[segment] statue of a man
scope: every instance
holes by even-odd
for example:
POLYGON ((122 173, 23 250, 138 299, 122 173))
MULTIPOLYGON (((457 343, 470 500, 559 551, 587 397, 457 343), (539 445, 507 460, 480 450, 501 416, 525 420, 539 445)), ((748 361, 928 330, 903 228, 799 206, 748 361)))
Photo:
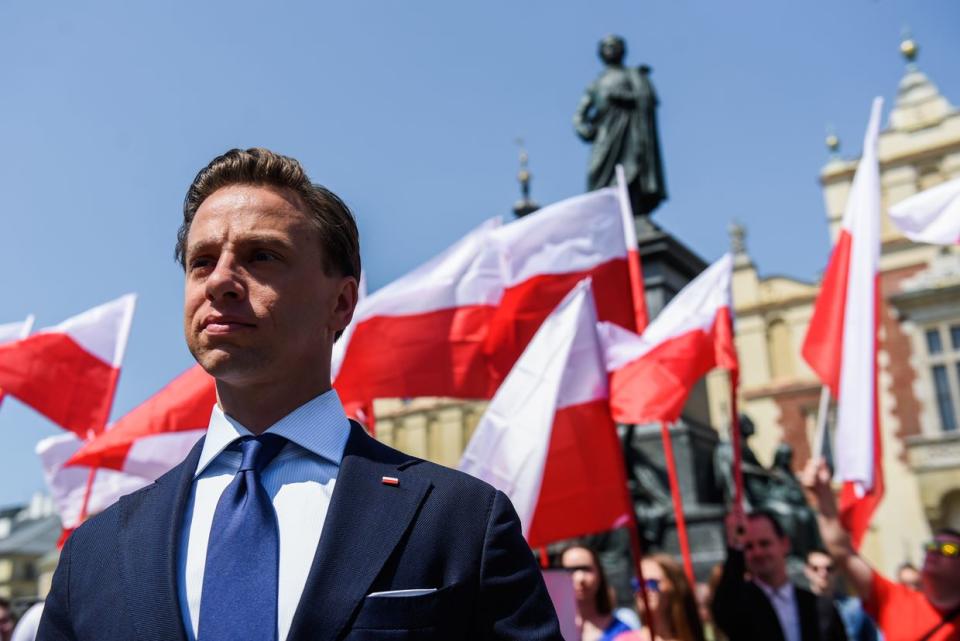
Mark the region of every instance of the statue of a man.
POLYGON ((588 191, 616 184, 615 165, 623 164, 635 215, 648 215, 667 197, 659 145, 655 113, 658 100, 649 76, 650 67, 629 68, 622 65, 627 46, 621 37, 611 35, 600 41, 599 54, 607 69, 586 89, 574 116, 575 129, 582 139, 593 144, 588 176, 588 191))

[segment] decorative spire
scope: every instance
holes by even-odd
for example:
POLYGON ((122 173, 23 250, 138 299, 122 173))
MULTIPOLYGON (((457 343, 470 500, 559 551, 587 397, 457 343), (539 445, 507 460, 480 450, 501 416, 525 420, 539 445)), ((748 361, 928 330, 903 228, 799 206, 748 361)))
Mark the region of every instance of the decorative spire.
POLYGON ((832 124, 827 124, 827 134, 825 140, 825 144, 830 152, 831 158, 836 158, 839 156, 840 140, 838 136, 836 135, 835 130, 832 124))
POLYGON ((901 40, 899 48, 901 53, 907 62, 908 69, 916 69, 916 65, 915 61, 919 50, 919 46, 912 36, 911 30, 908 26, 904 26, 902 30, 901 40))
POLYGON ((522 137, 515 140, 520 149, 519 154, 520 169, 517 175, 521 189, 521 199, 514 204, 513 211, 518 218, 525 216, 538 210, 540 206, 530 198, 530 185, 531 175, 528 169, 528 156, 522 137))
POLYGON ((728 233, 730 237, 730 242, 731 252, 736 256, 746 254, 746 243, 747 231, 744 225, 735 219, 728 224, 728 233))

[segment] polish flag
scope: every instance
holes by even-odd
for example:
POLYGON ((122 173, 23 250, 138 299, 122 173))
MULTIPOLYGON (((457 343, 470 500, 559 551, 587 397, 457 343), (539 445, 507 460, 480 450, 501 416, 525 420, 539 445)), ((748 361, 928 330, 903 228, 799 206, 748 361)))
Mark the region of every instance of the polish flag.
POLYGON ((179 376, 153 396, 114 423, 110 429, 88 442, 71 455, 66 465, 107 468, 153 480, 181 462, 192 447, 206 431, 212 410, 217 401, 214 380, 197 364, 179 376))
POLYGON ((883 101, 878 97, 874 101, 864 141, 862 158, 856 171, 842 221, 842 226, 833 249, 802 349, 802 355, 837 400, 838 406, 834 449, 835 476, 843 483, 840 498, 841 518, 858 548, 884 492, 881 462, 881 444, 877 394, 877 363, 880 295, 878 270, 880 243, 880 189, 877 141, 883 101))
POLYGON ((502 227, 496 218, 488 221, 437 257, 358 303, 355 328, 345 345, 341 362, 334 367, 335 384, 345 404, 377 398, 440 396, 490 399, 542 322, 579 280, 591 276, 599 317, 625 327, 636 328, 638 314, 631 296, 631 271, 621 198, 615 188, 606 188, 557 203, 502 227))
MULTIPOLYGON (((26 338, 32 329, 34 321, 33 315, 29 315, 24 321, 2 324, 0 324, 0 345, 21 339, 26 338)), ((2 402, 5 393, 0 387, 0 402, 2 402)))
POLYGON ((0 388, 36 410, 61 427, 83 438, 103 431, 107 423, 133 316, 136 297, 130 294, 75 316, 56 326, 14 342, 0 345, 0 388))
POLYGON ((151 483, 155 479, 109 470, 97 470, 95 475, 91 475, 91 469, 84 467, 67 467, 65 462, 84 444, 74 433, 66 433, 41 440, 36 447, 36 451, 41 460, 47 485, 66 534, 82 524, 85 498, 89 486, 86 514, 95 514, 107 508, 123 496, 151 483))
POLYGON ((611 410, 615 421, 623 423, 672 423, 678 419, 690 392, 699 379, 716 366, 738 372, 738 362, 733 338, 731 286, 733 258, 727 253, 703 272, 675 296, 640 336, 610 323, 599 323, 598 331, 604 346, 607 371, 611 372, 611 410))
POLYGON ((889 209, 889 216, 897 228, 912 241, 944 245, 960 245, 960 177, 950 181, 926 190, 907 198, 889 209))
POLYGON ((488 482, 508 495, 518 513, 528 545, 535 547, 581 535, 609 530, 627 524, 633 511, 627 491, 622 451, 608 404, 608 388, 601 347, 596 332, 596 313, 589 279, 575 286, 543 323, 492 400, 468 444, 458 468, 488 482))

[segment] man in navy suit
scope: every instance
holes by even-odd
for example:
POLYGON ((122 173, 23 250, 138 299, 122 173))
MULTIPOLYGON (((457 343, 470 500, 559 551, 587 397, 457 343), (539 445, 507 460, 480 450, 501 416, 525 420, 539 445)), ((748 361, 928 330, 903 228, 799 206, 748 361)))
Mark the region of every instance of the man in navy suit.
POLYGON ((243 641, 409 639, 561 639, 555 613, 513 508, 506 496, 472 477, 405 455, 378 443, 347 418, 329 379, 333 343, 350 321, 356 304, 360 264, 357 227, 347 207, 332 192, 311 183, 297 161, 263 149, 231 150, 202 169, 187 192, 176 254, 185 270, 185 335, 192 355, 216 380, 218 396, 206 435, 178 467, 81 526, 65 545, 43 616, 38 640, 243 641))

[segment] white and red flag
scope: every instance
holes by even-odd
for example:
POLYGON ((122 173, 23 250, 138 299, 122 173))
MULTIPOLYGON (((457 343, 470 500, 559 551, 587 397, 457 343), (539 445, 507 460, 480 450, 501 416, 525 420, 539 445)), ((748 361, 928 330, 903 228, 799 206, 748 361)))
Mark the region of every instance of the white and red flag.
POLYGON ((355 328, 344 345, 342 360, 334 368, 335 385, 345 405, 380 398, 443 396, 490 399, 542 322, 578 281, 591 276, 600 319, 634 329, 637 315, 630 286, 631 272, 621 199, 613 187, 564 200, 504 226, 492 219, 429 262, 359 302, 355 328))
POLYGON ((879 97, 874 100, 864 142, 862 156, 856 171, 839 232, 827 267, 802 349, 802 355, 837 400, 837 420, 833 452, 836 478, 842 482, 840 501, 841 518, 858 548, 883 493, 883 481, 877 387, 877 356, 880 313, 879 272, 881 194, 877 153, 877 141, 883 101, 879 97))
POLYGON ((81 525, 87 514, 95 514, 107 508, 124 495, 134 491, 152 482, 154 478, 146 478, 117 471, 98 469, 94 475, 88 467, 66 467, 66 461, 84 444, 74 433, 66 433, 41 440, 36 447, 36 451, 41 460, 47 485, 66 534, 81 525))
POLYGON ((18 341, 0 345, 0 388, 36 410, 61 427, 83 438, 103 431, 107 424, 133 316, 136 298, 132 293, 71 318, 54 327, 45 329, 18 341))
POLYGON ((689 394, 697 381, 713 368, 718 367, 737 372, 738 364, 733 338, 731 288, 733 258, 728 253, 710 266, 676 295, 647 328, 641 336, 610 323, 600 323, 598 330, 605 349, 607 370, 611 372, 611 410, 616 421, 626 423, 674 422, 678 419, 689 394))
POLYGON ((541 326, 490 403, 462 457, 459 468, 494 485, 508 495, 519 515, 526 540, 533 547, 580 535, 609 530, 629 523, 632 508, 627 492, 623 457, 614 422, 609 414, 607 377, 596 329, 596 314, 589 281, 582 281, 567 295, 541 326))
POLYGON ((913 241, 944 245, 960 245, 960 177, 923 191, 909 197, 890 208, 888 213, 895 226, 906 236, 913 241))
POLYGON ((71 454, 67 466, 85 466, 95 468, 106 468, 153 480, 180 462, 206 430, 216 398, 215 381, 199 365, 195 365, 175 379, 153 396, 116 421, 110 429, 93 439, 71 454))
MULTIPOLYGON (((26 338, 32 329, 34 318, 31 314, 23 321, 0 324, 0 345, 21 339, 26 338)), ((0 402, 2 402, 4 395, 4 391, 0 387, 0 402)))

